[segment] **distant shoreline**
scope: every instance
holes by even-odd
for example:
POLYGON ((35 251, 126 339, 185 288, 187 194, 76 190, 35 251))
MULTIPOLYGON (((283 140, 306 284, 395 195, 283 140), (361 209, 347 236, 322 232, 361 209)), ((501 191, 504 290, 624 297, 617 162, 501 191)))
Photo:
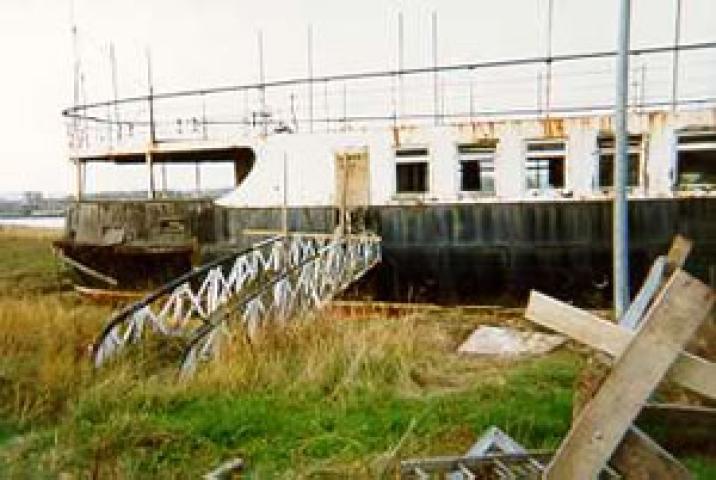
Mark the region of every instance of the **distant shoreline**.
POLYGON ((38 216, 24 216, 6 217, 0 216, 0 227, 21 227, 37 229, 41 229, 60 230, 64 228, 64 216, 48 215, 38 216))

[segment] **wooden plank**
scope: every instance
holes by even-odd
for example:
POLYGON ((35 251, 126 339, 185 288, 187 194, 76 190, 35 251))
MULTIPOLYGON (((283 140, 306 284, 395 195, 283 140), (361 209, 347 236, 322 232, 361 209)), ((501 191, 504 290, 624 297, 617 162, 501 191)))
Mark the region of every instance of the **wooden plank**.
POLYGON ((623 440, 615 452, 610 461, 611 466, 627 480, 689 480, 693 478, 687 468, 683 465, 667 451, 660 446, 638 428, 631 426, 625 436, 623 440))
POLYGON ((680 235, 676 235, 673 240, 669 251, 667 255, 667 264, 670 270, 666 273, 670 273, 678 268, 682 268, 693 246, 693 242, 690 240, 680 235))
POLYGON ((635 422, 642 429, 653 434, 658 442, 670 451, 676 454, 687 454, 716 455, 716 442, 714 442, 714 432, 716 432, 716 408, 701 406, 674 404, 649 404, 643 408, 635 422))
POLYGON ((54 252, 60 260, 66 263, 80 271, 107 284, 114 286, 118 286, 118 281, 110 276, 101 273, 67 256, 57 247, 54 252))
POLYGON ((616 361, 613 369, 596 395, 576 420, 544 474, 546 480, 583 479, 593 479, 602 471, 645 402, 666 374, 669 368, 709 313, 714 303, 714 295, 710 288, 681 270, 677 270, 667 284, 647 314, 642 327, 616 361))
MULTIPOLYGON (((634 336, 633 332, 592 314, 533 290, 531 294, 525 316, 529 320, 548 328, 564 334, 579 342, 615 357, 621 354, 634 336)), ((716 364, 686 352, 681 352, 669 371, 668 378, 684 387, 709 398, 716 399, 716 364)))

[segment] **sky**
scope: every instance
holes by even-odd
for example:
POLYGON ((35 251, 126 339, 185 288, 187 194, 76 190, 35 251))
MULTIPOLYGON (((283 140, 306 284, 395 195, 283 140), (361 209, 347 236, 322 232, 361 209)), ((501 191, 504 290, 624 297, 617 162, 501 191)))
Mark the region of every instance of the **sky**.
MULTIPOLYGON (((70 26, 73 15, 78 28, 78 51, 85 77, 86 101, 102 101, 112 96, 108 49, 111 41, 116 50, 119 97, 146 94, 147 84, 145 52, 150 49, 156 92, 218 85, 252 83, 258 80, 257 31, 263 32, 265 76, 268 80, 307 75, 307 26, 312 24, 314 75, 396 68, 397 60, 397 16, 404 13, 404 67, 418 67, 432 65, 430 12, 438 14, 438 56, 440 64, 542 55, 546 49, 546 0, 369 0, 353 1, 331 0, 81 0, 57 0, 1 0, 0 5, 0 57, 4 67, 0 82, 0 192, 27 190, 50 192, 73 192, 74 173, 68 160, 67 124, 60 111, 73 103, 73 46, 70 26)), ((618 0, 554 0, 553 50, 554 54, 615 49, 618 0)), ((673 42, 674 0, 633 0, 632 47, 666 45, 673 42)), ((684 0, 682 39, 684 43, 716 40, 716 3, 712 0, 684 0)))

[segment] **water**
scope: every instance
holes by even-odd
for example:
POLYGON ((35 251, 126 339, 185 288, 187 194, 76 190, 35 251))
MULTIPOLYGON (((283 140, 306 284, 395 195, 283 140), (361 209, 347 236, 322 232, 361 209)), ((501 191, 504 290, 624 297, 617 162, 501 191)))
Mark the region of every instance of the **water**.
POLYGON ((19 226, 35 228, 43 228, 60 229, 64 228, 65 217, 46 217, 38 216, 36 217, 22 217, 0 218, 0 226, 10 225, 11 226, 19 226))

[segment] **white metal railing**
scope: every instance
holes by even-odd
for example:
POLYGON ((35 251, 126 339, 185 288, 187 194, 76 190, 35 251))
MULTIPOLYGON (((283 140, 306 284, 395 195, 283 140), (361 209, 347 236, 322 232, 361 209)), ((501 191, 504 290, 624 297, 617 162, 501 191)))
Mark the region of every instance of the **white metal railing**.
POLYGON ((216 316, 225 323, 227 313, 235 305, 246 309, 241 313, 247 319, 247 327, 252 336, 258 325, 257 320, 276 313, 284 319, 296 311, 295 299, 301 297, 301 307, 319 307, 327 300, 361 276, 380 260, 380 239, 373 235, 366 235, 342 237, 327 235, 292 235, 269 238, 243 251, 209 263, 170 282, 148 296, 113 315, 101 333, 93 348, 93 362, 97 368, 129 345, 137 343, 150 334, 168 337, 189 338, 191 346, 205 331, 215 338, 216 316), (265 293, 270 290, 274 295, 272 304, 263 304, 265 293), (313 297, 307 301, 295 288, 299 286, 313 297), (300 282, 294 287, 292 283, 299 271, 300 282))
POLYGON ((250 296, 226 310, 198 329, 185 350, 181 368, 184 375, 193 373, 199 362, 214 357, 222 341, 229 340, 237 326, 243 329, 250 339, 254 338, 261 327, 270 322, 284 324, 288 319, 311 310, 319 309, 381 261, 381 249, 380 238, 374 235, 353 235, 335 237, 304 262, 289 269, 250 296))

